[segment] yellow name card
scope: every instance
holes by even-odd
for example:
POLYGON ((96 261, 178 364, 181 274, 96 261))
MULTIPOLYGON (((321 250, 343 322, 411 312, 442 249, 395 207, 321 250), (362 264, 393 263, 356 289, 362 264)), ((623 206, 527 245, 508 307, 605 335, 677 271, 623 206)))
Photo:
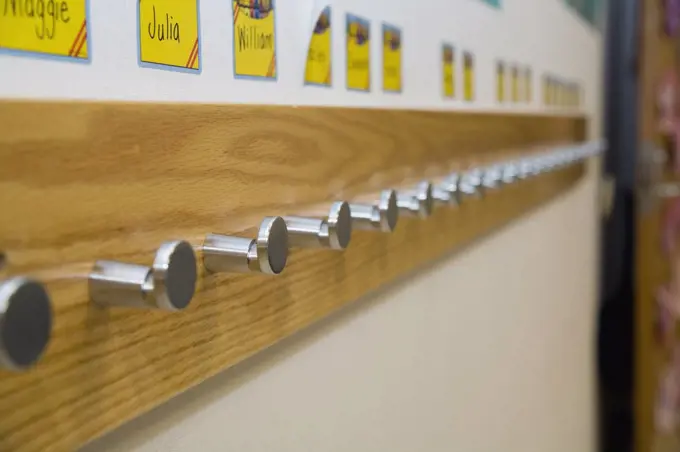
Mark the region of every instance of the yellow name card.
POLYGON ((139 44, 139 59, 142 66, 156 67, 175 70, 185 70, 191 72, 200 72, 199 13, 197 0, 138 0, 139 44))
POLYGON ((443 44, 442 48, 443 88, 443 95, 447 98, 455 98, 455 51, 452 45, 447 44, 443 44))
POLYGON ((234 30, 234 74, 238 77, 253 77, 257 78, 275 80, 277 76, 275 15, 275 5, 274 0, 232 0, 234 30))
POLYGON ((517 104, 520 100, 520 87, 519 70, 517 66, 512 66, 511 72, 512 102, 517 104))
POLYGON ((24 52, 71 59, 75 61, 89 60, 88 45, 88 28, 87 21, 88 5, 87 0, 1 0, 0 6, 0 50, 24 52))
POLYGON ((499 61, 496 66, 496 74, 497 84, 496 95, 498 103, 503 103, 505 100, 505 86, 506 84, 505 65, 503 62, 499 61))
POLYGON ((331 24, 331 7, 326 7, 321 13, 318 18, 312 33, 308 49, 305 76, 305 83, 314 85, 331 86, 332 82, 332 56, 331 35, 332 31, 331 24))
POLYGON ((347 88, 351 90, 370 91, 370 24, 367 20, 348 14, 346 26, 347 57, 346 59, 347 69, 347 88))
POLYGON ((401 92, 402 88, 402 39, 401 32, 398 28, 384 24, 382 32, 383 32, 383 90, 389 92, 401 92))
POLYGON ((475 78, 474 59, 474 55, 469 52, 464 52, 464 99, 469 102, 473 101, 475 97, 475 78))
POLYGON ((525 103, 532 103, 533 91, 532 89, 533 85, 533 81, 532 72, 531 68, 527 67, 524 71, 524 99, 525 103))

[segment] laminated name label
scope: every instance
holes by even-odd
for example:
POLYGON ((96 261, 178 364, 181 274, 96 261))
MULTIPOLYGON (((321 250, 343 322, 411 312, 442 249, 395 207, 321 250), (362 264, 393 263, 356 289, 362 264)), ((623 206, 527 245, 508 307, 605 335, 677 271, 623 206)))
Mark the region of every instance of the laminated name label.
POLYGON ((234 41, 234 73, 236 77, 255 78, 275 80, 277 76, 277 63, 275 18, 276 12, 274 0, 232 0, 234 41))
POLYGON ((511 84, 512 92, 511 90, 512 98, 512 102, 517 104, 520 100, 520 87, 519 68, 514 64, 511 69, 511 84))
POLYGON ((525 103, 532 103, 533 91, 532 89, 533 83, 532 71, 530 67, 526 67, 524 71, 524 99, 525 103))
POLYGON ((475 78, 474 59, 474 55, 470 52, 464 52, 464 99, 469 102, 473 101, 475 97, 475 78))
POLYGON ((366 20, 348 13, 346 27, 346 40, 347 56, 346 60, 347 68, 347 88, 351 90, 366 91, 370 91, 371 80, 370 63, 370 23, 366 20))
POLYGON ((506 76, 505 65, 502 61, 498 61, 496 67, 496 74, 497 84, 496 95, 498 103, 503 103, 505 100, 505 94, 506 76))
POLYGON ((175 70, 194 72, 199 72, 201 65, 200 56, 199 13, 197 0, 138 0, 139 44, 139 55, 140 65, 175 70))
POLYGON ((443 88, 442 88, 444 97, 449 98, 455 98, 455 51, 452 45, 447 44, 443 44, 442 51, 443 88))
POLYGON ((332 82, 332 59, 331 34, 332 30, 331 15, 331 7, 326 7, 321 12, 315 24, 310 40, 307 56, 305 75, 305 83, 313 85, 331 86, 332 82))
POLYGON ((384 24, 382 32, 383 34, 383 90, 389 92, 401 92, 402 88, 402 40, 401 31, 396 27, 384 24))
POLYGON ((88 0, 1 0, 0 5, 0 50, 69 59, 73 61, 89 61, 88 44, 88 0))

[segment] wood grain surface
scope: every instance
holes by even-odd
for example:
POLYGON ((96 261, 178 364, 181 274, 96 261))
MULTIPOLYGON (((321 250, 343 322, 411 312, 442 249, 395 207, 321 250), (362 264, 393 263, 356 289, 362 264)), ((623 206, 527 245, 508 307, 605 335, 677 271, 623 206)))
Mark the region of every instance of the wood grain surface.
POLYGON ((54 333, 46 354, 35 368, 19 375, 0 371, 0 451, 69 451, 304 327, 423 264, 510 221, 573 185, 584 170, 581 165, 512 185, 457 209, 438 208, 431 220, 402 220, 392 235, 356 231, 346 253, 321 250, 293 251, 283 275, 206 275, 202 269, 195 301, 185 312, 173 313, 97 308, 88 302, 86 277, 94 261, 102 258, 149 265, 160 242, 184 238, 199 247, 205 234, 212 232, 250 236, 264 215, 301 214, 325 209, 333 200, 355 199, 388 187, 398 188, 421 177, 439 177, 453 168, 539 149, 546 144, 583 140, 586 124, 584 118, 356 109, 150 104, 1 102, 0 107, 0 247, 8 256, 0 275, 30 274, 46 282, 55 306, 54 333))

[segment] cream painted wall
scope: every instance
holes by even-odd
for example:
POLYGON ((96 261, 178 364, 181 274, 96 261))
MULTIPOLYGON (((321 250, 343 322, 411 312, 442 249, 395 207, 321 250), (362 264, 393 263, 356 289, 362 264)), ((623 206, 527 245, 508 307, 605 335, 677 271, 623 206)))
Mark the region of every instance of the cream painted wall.
MULTIPOLYGON (((366 299, 212 379, 82 449, 86 452, 339 451, 589 452, 595 449, 595 375, 594 364, 597 256, 596 169, 591 166, 589 175, 577 187, 503 230, 366 299)), ((400 108, 499 110, 494 101, 496 58, 534 67, 534 104, 513 110, 541 112, 540 77, 545 71, 584 83, 586 94, 585 110, 592 122, 592 138, 600 132, 602 35, 581 22, 560 0, 504 0, 505 8, 499 12, 475 0, 398 1, 392 0, 333 0, 336 24, 347 10, 371 19, 375 37, 382 19, 402 26, 404 33, 405 87, 402 95, 347 92, 344 88, 342 26, 335 29, 334 89, 302 87, 302 61, 313 0, 279 0, 279 79, 277 83, 233 80, 228 0, 201 0, 203 70, 200 76, 139 68, 136 61, 135 0, 91 1, 92 64, 82 65, 0 55, 0 98, 57 98, 340 105, 400 108), (445 40, 476 53, 478 102, 469 105, 441 100, 438 68, 440 44, 445 40)), ((373 39, 373 86, 380 87, 379 42, 373 39)))

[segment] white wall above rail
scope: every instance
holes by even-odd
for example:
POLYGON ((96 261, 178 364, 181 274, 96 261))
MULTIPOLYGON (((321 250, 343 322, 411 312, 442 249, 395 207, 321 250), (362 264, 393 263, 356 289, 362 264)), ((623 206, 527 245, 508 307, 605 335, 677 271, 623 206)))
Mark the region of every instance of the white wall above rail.
POLYGON ((230 0, 200 0, 201 74, 192 74, 141 67, 138 62, 137 13, 138 0, 102 1, 90 0, 89 40, 90 63, 82 64, 24 56, 0 54, 0 97, 9 98, 150 101, 187 101, 191 102, 353 106, 436 109, 545 111, 541 93, 541 76, 550 73, 581 83, 586 94, 584 110, 591 111, 598 96, 602 38, 599 32, 582 21, 559 0, 507 0, 499 10, 477 0, 452 0, 435 2, 376 0, 331 0, 324 2, 309 0, 279 0, 276 5, 278 78, 277 82, 235 79, 233 72, 233 26, 230 0), (313 8, 325 4, 332 5, 333 31, 333 88, 303 86, 302 81, 313 8), (344 20, 348 12, 371 20, 372 88, 370 93, 348 91, 345 87, 345 53, 344 20), (461 91, 461 50, 473 51, 476 62, 476 100, 471 103, 443 98, 441 91, 441 42, 451 42, 457 50, 457 92, 461 91), (496 59, 530 66, 533 70, 533 102, 527 105, 498 105, 495 96, 496 59), (380 28, 383 21, 401 27, 403 43, 403 89, 401 93, 383 93, 381 83, 381 44, 380 28))

